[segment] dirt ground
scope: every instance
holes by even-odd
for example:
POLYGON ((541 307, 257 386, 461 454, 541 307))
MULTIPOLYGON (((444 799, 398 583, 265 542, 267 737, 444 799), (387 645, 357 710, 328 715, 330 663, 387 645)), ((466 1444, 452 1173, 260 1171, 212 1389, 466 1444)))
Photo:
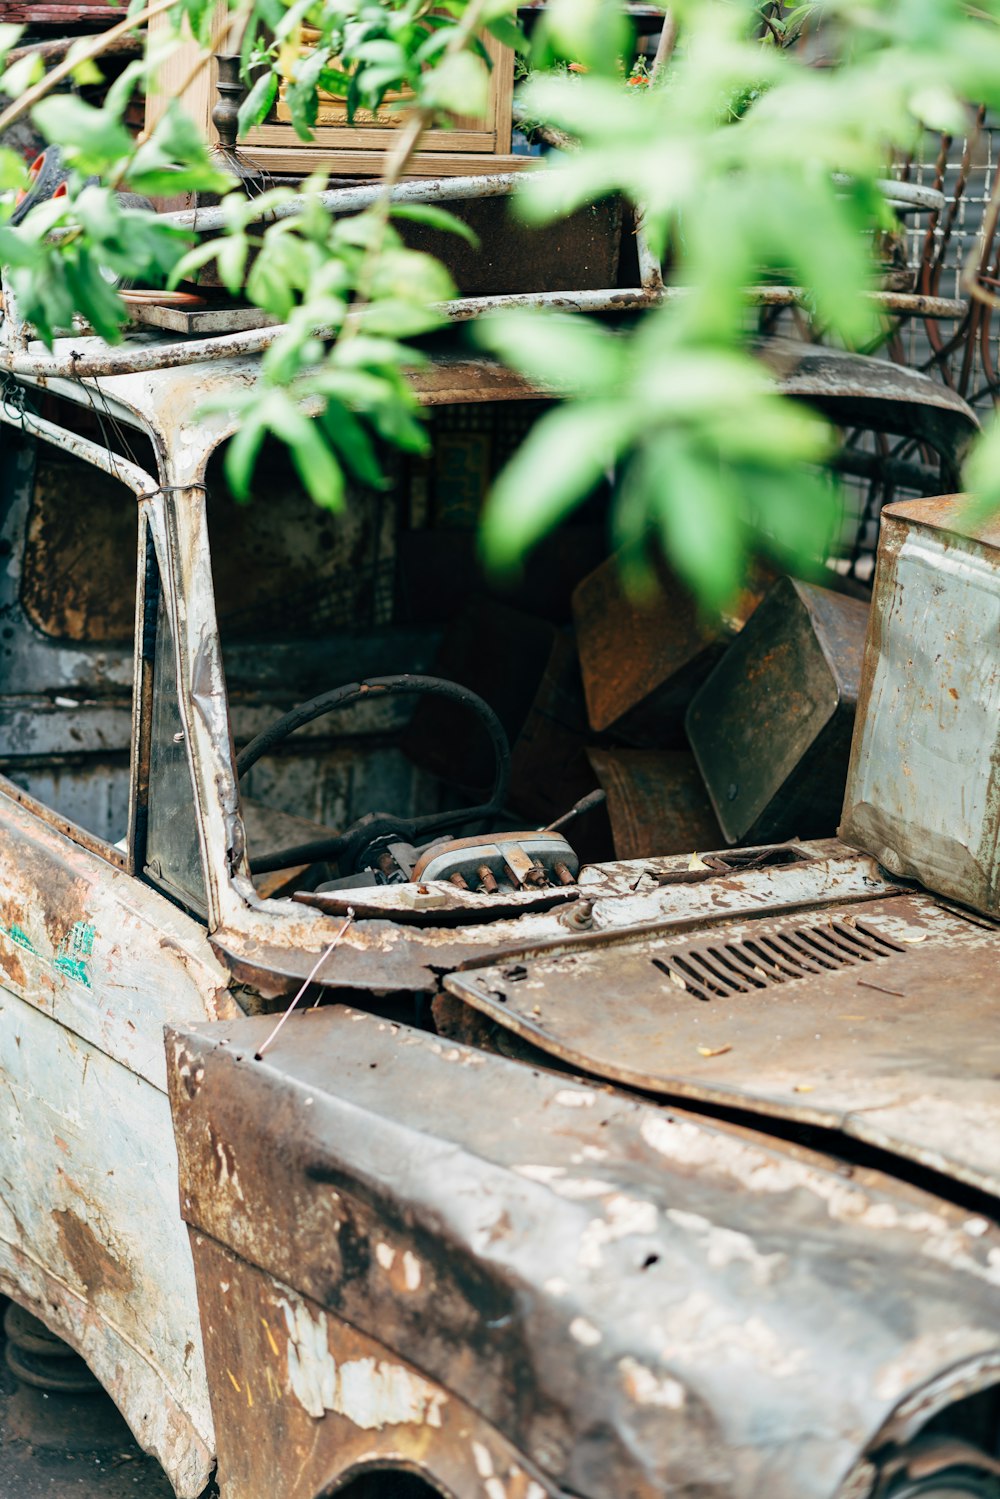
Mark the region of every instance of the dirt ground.
POLYGON ((0 1329, 0 1499, 138 1499, 173 1499, 173 1491, 158 1464, 140 1451, 119 1419, 102 1404, 108 1397, 96 1395, 67 1404, 71 1397, 33 1393, 26 1398, 17 1392, 18 1386, 3 1357, 4 1339, 0 1329), (53 1441, 66 1443, 73 1450, 46 1450, 53 1441))

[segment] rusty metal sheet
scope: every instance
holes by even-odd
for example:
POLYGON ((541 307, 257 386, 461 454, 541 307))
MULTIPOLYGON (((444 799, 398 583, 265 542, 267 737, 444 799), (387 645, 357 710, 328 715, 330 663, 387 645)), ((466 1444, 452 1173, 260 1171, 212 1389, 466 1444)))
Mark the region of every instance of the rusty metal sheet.
POLYGON ((123 1413, 139 1444, 164 1466, 180 1497, 200 1496, 213 1468, 214 1440, 191 1257, 177 1217, 174 1144, 166 1098, 155 1089, 36 1008, 0 988, 0 1293, 10 1294, 81 1354, 123 1413))
POLYGON ((448 267, 462 298, 524 295, 540 292, 565 293, 614 287, 618 284, 623 230, 623 207, 620 199, 610 199, 537 230, 520 224, 509 198, 485 198, 456 202, 451 210, 469 226, 480 242, 475 246, 456 235, 401 221, 399 229, 408 245, 434 255, 448 267))
POLYGON ((212 1469, 213 1438, 189 1249, 176 1214, 174 1144, 166 1101, 162 1030, 169 1019, 234 1016, 238 1008, 228 991, 229 975, 212 955, 204 930, 160 896, 125 873, 119 856, 104 857, 38 816, 30 802, 3 794, 0 786, 0 1078, 0 1288, 22 1301, 85 1357, 118 1404, 141 1445, 159 1458, 182 1496, 200 1495, 212 1469))
POLYGON ((617 860, 632 860, 715 847, 725 841, 694 758, 689 753, 610 749, 589 749, 587 757, 605 793, 617 860))
POLYGON ((761 356, 777 378, 782 394, 802 398, 822 409, 837 425, 866 427, 873 430, 915 437, 933 447, 941 457, 947 474, 956 477, 962 456, 979 427, 979 420, 967 402, 952 388, 910 368, 886 360, 784 338, 770 338, 761 344, 761 356))
POLYGON ((690 592, 675 578, 664 575, 654 595, 635 599, 625 589, 618 557, 612 556, 579 584, 573 594, 573 614, 590 726, 597 732, 611 732, 632 745, 663 750, 684 747, 683 713, 694 692, 760 602, 774 574, 759 574, 726 614, 711 622, 700 613, 690 592))
MULTIPOLYGON (((656 890, 658 886, 673 886, 698 882, 690 877, 698 870, 692 867, 692 850, 687 850, 681 855, 661 856, 605 862, 582 869, 579 880, 582 891, 588 897, 645 893, 656 890)), ((844 846, 836 839, 803 842, 792 840, 782 845, 766 845, 758 848, 724 849, 717 857, 724 862, 733 860, 735 855, 746 864, 760 859, 759 868, 777 868, 784 864, 843 860, 844 846)), ((872 860, 860 878, 874 877, 881 894, 895 893, 899 887, 878 878, 878 866, 872 860)), ((701 878, 717 878, 719 871, 708 868, 701 871, 701 878)), ((699 854, 705 853, 714 852, 702 844, 699 854)))
MULTIPOLYGON (((367 1470, 414 1473, 448 1493, 471 1499, 560 1499, 556 1488, 468 1403, 414 1368, 389 1347, 344 1322, 319 1303, 251 1265, 205 1235, 192 1230, 191 1239, 203 1322, 208 1332, 208 1358, 218 1436, 219 1481, 222 1499, 316 1494, 367 1470)), ((401 1256, 394 1279, 404 1283, 413 1261, 401 1256)))
MULTIPOLYGON (((389 899, 382 919, 355 920, 327 961, 316 968, 317 961, 340 930, 342 915, 329 916, 294 901, 253 902, 244 915, 242 929, 214 932, 210 943, 240 982, 251 985, 267 1000, 295 991, 310 974, 320 987, 344 991, 437 993, 443 972, 461 965, 486 964, 505 955, 560 944, 604 940, 602 933, 630 931, 638 937, 654 937, 667 929, 682 929, 729 914, 798 910, 853 899, 875 899, 895 890, 870 858, 853 854, 834 842, 806 848, 805 860, 754 869, 708 871, 710 877, 692 886, 687 880, 647 878, 646 871, 661 868, 659 861, 630 863, 628 880, 585 868, 563 911, 534 912, 511 920, 500 906, 496 918, 454 928, 405 925, 395 921, 389 899)), ((404 917, 410 912, 406 896, 399 904, 404 917)))
POLYGON ((727 842, 734 844, 829 836, 836 830, 847 773, 868 616, 867 604, 786 577, 775 584, 738 638, 696 693, 685 716, 687 735, 727 842))
POLYGON ((542 889, 523 888, 492 895, 468 888, 464 889, 444 880, 423 880, 418 883, 378 886, 353 890, 307 892, 298 890, 293 897, 296 902, 342 918, 352 912, 360 919, 383 920, 388 918, 405 926, 448 928, 516 918, 525 914, 544 912, 577 900, 578 891, 549 887, 542 889))
POLYGON ((837 1129, 1000 1196, 1000 1037, 995 1022, 1000 966, 1000 929, 944 908, 926 895, 901 895, 860 905, 850 902, 753 920, 704 918, 681 932, 597 938, 574 949, 507 957, 503 965, 446 976, 444 988, 540 1048, 592 1074, 659 1093, 698 1099, 837 1129))
POLYGON ((1000 529, 994 519, 974 528, 968 521, 966 496, 952 496, 890 506, 884 511, 870 630, 865 656, 858 719, 841 830, 846 842, 871 851, 886 867, 982 911, 1000 915, 1000 594, 1000 529))
MULTIPOLYGON (((247 1491, 284 1499, 311 1491, 321 1448, 329 1483, 362 1442, 371 1453, 398 1451, 401 1428, 355 1421, 343 1460, 328 1439, 345 1429, 344 1370, 361 1350, 373 1357, 360 1391, 376 1392, 378 1358, 426 1381, 420 1465, 432 1475, 463 1459, 483 1420, 551 1485, 595 1499, 698 1493, 734 1499, 833 1499, 868 1450, 909 1433, 960 1395, 999 1377, 1000 1236, 992 1223, 861 1167, 851 1169, 799 1149, 334 1006, 292 1018, 262 1063, 252 1058, 272 1024, 265 1018, 171 1033, 167 1042, 184 1214, 191 1226, 206 1305, 206 1345, 242 1475, 253 1472, 247 1491), (261 1380, 283 1421, 279 1442, 260 1431, 261 1380), (268 1327, 251 1332, 230 1309, 260 1312, 268 1327), (345 1334, 344 1323, 391 1352, 382 1354, 345 1334), (466 1437, 452 1419, 452 1406, 471 1411, 466 1437), (311 1484, 294 1487, 302 1464, 311 1484), (252 1410, 242 1386, 252 1376, 252 1410)), ((447 1491, 494 1499, 482 1467, 481 1483, 447 1491)))

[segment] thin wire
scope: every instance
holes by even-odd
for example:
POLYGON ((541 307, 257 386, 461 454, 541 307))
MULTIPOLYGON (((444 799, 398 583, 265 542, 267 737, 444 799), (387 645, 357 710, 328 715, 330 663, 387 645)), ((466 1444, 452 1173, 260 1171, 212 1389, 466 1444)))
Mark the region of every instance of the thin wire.
POLYGON ((111 411, 106 395, 101 391, 96 377, 93 382, 102 404, 100 407, 94 400, 94 391, 78 376, 71 376, 73 380, 86 395, 89 408, 96 417, 104 446, 110 457, 112 474, 122 483, 116 461, 123 456, 135 466, 137 460, 126 433, 111 411), (108 435, 108 428, 105 424, 105 417, 118 444, 119 452, 113 447, 108 435))
POLYGON ((161 494, 174 493, 183 493, 193 490, 199 490, 206 494, 209 492, 206 484, 198 482, 192 482, 187 484, 177 485, 160 485, 154 490, 136 495, 138 500, 150 500, 161 494))
POLYGON ((342 940, 355 917, 355 910, 349 906, 345 921, 332 941, 317 961, 289 1006, 271 1033, 255 1054, 255 1060, 261 1060, 265 1051, 269 1048, 315 978, 323 965, 342 940))

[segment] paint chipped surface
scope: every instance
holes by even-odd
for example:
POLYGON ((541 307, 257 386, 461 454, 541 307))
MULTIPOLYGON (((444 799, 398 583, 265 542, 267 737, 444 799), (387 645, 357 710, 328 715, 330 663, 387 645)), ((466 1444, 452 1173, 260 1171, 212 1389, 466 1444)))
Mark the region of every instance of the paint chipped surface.
POLYGON ((624 1356, 618 1366, 626 1393, 630 1399, 643 1406, 655 1406, 677 1411, 683 1409, 686 1402, 686 1394, 683 1386, 678 1380, 656 1373, 631 1356, 624 1356))
POLYGON ((676 1209, 667 1209, 667 1217, 684 1230, 693 1234, 699 1239, 707 1263, 711 1268, 724 1269, 734 1263, 744 1263, 749 1267, 753 1284, 757 1286, 766 1286, 788 1266, 788 1256, 780 1252, 763 1254, 747 1234, 713 1224, 701 1215, 676 1209))
POLYGON ((586 1347, 595 1347, 602 1341, 602 1333, 591 1322, 582 1316, 578 1316, 571 1321, 569 1330, 571 1335, 577 1342, 586 1347))
POLYGON ((621 1239, 636 1235, 651 1235, 656 1231, 658 1216, 654 1203, 616 1192, 608 1198, 604 1205, 604 1217, 591 1220, 581 1236, 577 1260, 582 1267, 593 1269, 599 1268, 603 1262, 605 1248, 621 1239))
POLYGON ((327 1316, 323 1313, 314 1316, 301 1300, 287 1297, 280 1303, 288 1335, 287 1354, 288 1382, 292 1393, 309 1415, 319 1420, 328 1412, 339 1414, 363 1430, 376 1430, 395 1425, 422 1425, 441 1428, 441 1414, 447 1397, 414 1372, 397 1363, 371 1357, 338 1362, 330 1351, 327 1316))

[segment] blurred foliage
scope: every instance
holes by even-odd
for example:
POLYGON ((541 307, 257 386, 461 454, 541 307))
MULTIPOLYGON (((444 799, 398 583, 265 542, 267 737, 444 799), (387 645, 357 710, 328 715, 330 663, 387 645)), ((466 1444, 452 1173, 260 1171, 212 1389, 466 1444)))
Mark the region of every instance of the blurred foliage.
MULTIPOLYGON (((749 551, 763 551, 800 570, 825 556, 838 523, 837 490, 820 475, 834 437, 821 420, 780 395, 754 351, 746 288, 770 276, 795 280, 824 336, 865 348, 881 333, 872 301, 875 233, 892 222, 877 184, 893 154, 915 151, 928 130, 960 135, 974 127, 970 102, 1000 105, 1000 0, 821 0, 802 7, 734 0, 679 0, 670 8, 671 38, 654 68, 636 65, 632 27, 619 0, 551 0, 526 47, 512 0, 237 0, 226 20, 242 48, 244 133, 268 115, 281 89, 298 136, 311 138, 323 93, 343 98, 348 112, 398 113, 401 124, 387 158, 387 187, 404 174, 425 130, 483 110, 490 78, 483 29, 522 49, 528 77, 521 90, 525 117, 546 122, 574 144, 526 179, 517 209, 528 223, 543 224, 614 194, 634 205, 653 255, 667 267, 665 302, 615 330, 572 315, 510 313, 478 326, 480 343, 561 395, 497 483, 483 522, 484 553, 496 568, 510 568, 613 469, 619 477, 613 529, 636 571, 658 544, 708 605, 723 602, 740 584, 749 551)), ((321 179, 310 180, 307 211, 261 226, 262 210, 286 203, 283 191, 248 201, 220 169, 176 103, 148 138, 129 135, 124 110, 162 61, 162 48, 125 69, 99 109, 51 84, 94 81, 94 49, 85 47, 60 74, 15 64, 0 83, 65 157, 67 195, 34 208, 19 226, 0 225, 0 251, 19 310, 49 344, 78 311, 110 342, 119 337, 123 314, 114 276, 172 285, 214 260, 220 279, 287 325, 262 362, 261 388, 246 395, 242 427, 227 456, 235 492, 247 494, 256 456, 268 432, 286 441, 314 499, 335 509, 343 499, 345 473, 377 486, 379 440, 420 451, 427 438, 404 375, 454 289, 440 263, 406 248, 393 219, 405 216, 464 233, 442 209, 391 207, 388 191, 365 213, 339 220, 320 202, 321 179), (220 192, 227 226, 212 242, 193 243, 122 193, 220 192)), ((210 51, 220 47, 215 0, 178 0, 169 13, 210 51)), ((973 472, 994 501, 1000 437, 987 436, 973 472)), ((18 184, 18 162, 0 153, 0 190, 18 184)), ((0 54, 17 42, 16 28, 0 28, 0 54)))

